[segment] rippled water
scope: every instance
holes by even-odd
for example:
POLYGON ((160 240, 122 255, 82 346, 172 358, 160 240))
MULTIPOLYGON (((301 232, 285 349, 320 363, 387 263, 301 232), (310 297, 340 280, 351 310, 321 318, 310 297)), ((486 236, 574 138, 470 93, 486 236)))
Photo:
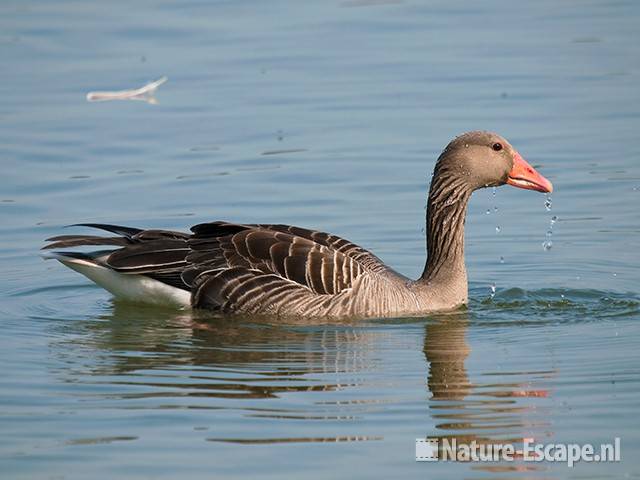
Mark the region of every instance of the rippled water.
POLYGON ((638 477, 640 365, 640 214, 639 119, 640 5, 635 2, 540 2, 523 5, 496 1, 471 6, 446 2, 148 2, 137 3, 19 2, 0 4, 0 58, 4 67, 0 91, 0 265, 4 274, 1 286, 0 469, 7 478, 205 478, 286 477, 591 478, 638 477), (113 303, 108 294, 55 262, 42 262, 38 251, 44 238, 63 233, 62 225, 94 221, 179 229, 206 220, 281 222, 329 230, 367 247, 403 273, 416 277, 423 265, 425 189, 438 152, 456 133, 479 128, 500 131, 556 186, 549 211, 544 195, 504 187, 475 193, 467 222, 467 260, 471 284, 469 309, 454 314, 355 323, 273 324, 254 318, 214 319, 182 312, 113 303), (425 436, 463 440, 604 443, 621 437, 622 462, 612 464, 490 463, 414 462, 414 441, 425 436), (165 74, 170 80, 157 91, 158 105, 135 102, 86 103, 87 91, 136 88, 165 74))

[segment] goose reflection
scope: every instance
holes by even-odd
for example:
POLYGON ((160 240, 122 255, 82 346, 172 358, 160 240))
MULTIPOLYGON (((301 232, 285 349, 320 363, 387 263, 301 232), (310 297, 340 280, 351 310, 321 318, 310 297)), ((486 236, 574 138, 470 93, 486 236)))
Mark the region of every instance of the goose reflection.
MULTIPOLYGON (((426 385, 431 395, 429 402, 430 415, 435 421, 435 432, 429 432, 428 437, 440 440, 456 441, 458 445, 472 443, 496 445, 510 443, 520 449, 525 438, 541 441, 543 437, 553 436, 552 425, 545 419, 544 410, 538 403, 526 399, 531 398, 543 398, 548 396, 548 390, 532 388, 537 384, 554 375, 554 371, 490 371, 474 375, 478 380, 471 382, 467 363, 472 350, 466 338, 470 323, 467 313, 456 315, 441 316, 425 324, 424 353, 429 366, 426 385), (481 382, 481 378, 495 379, 496 381, 481 382)), ((500 464, 475 464, 474 469, 496 472, 507 471, 527 471, 545 469, 538 464, 500 464)))
MULTIPOLYGON (((126 398, 177 396, 220 398, 275 398, 284 392, 329 391, 357 386, 359 373, 376 370, 376 361, 370 358, 376 334, 347 324, 329 328, 305 324, 276 325, 263 322, 259 319, 199 318, 197 314, 133 306, 116 302, 112 310, 93 321, 68 325, 63 328, 74 330, 73 346, 77 348, 78 334, 83 338, 82 346, 100 352, 89 371, 72 372, 74 383, 79 373, 88 381, 94 382, 96 377, 110 377, 109 385, 153 387, 139 392, 125 391, 114 395, 126 398), (336 382, 336 374, 346 374, 344 382, 336 382)), ((68 348, 60 348, 59 353, 64 356, 68 348)))
POLYGON ((369 387, 367 378, 381 369, 374 342, 380 337, 376 330, 348 325, 272 325, 256 319, 200 318, 196 314, 114 304, 113 309, 93 320, 58 324, 54 351, 70 366, 59 372, 64 382, 76 385, 88 385, 88 391, 81 389, 81 400, 95 402, 102 408, 153 410, 174 410, 186 422, 198 422, 193 428, 204 432, 215 428, 216 436, 203 438, 208 441, 241 444, 282 444, 302 442, 358 442, 382 439, 382 435, 362 434, 359 422, 382 403, 375 398, 349 398, 350 392, 369 387), (321 428, 319 422, 328 423, 334 427, 321 428), (196 417, 189 415, 194 411, 200 412, 196 417))
POLYGON ((471 349, 466 340, 466 336, 469 320, 466 314, 437 317, 434 321, 426 323, 424 342, 424 354, 429 365, 428 376, 428 388, 432 395, 432 401, 443 400, 463 400, 469 394, 471 387, 465 363, 471 349))
MULTIPOLYGON (((65 381, 75 384, 100 385, 100 389, 86 395, 113 408, 136 409, 175 409, 220 411, 213 417, 228 424, 230 429, 225 435, 207 440, 241 443, 273 443, 371 440, 382 438, 386 431, 383 423, 368 436, 360 435, 363 424, 369 433, 390 405, 413 400, 420 377, 405 377, 401 390, 390 395, 395 379, 385 372, 385 362, 393 359, 397 341, 413 343, 419 323, 410 319, 407 332, 388 319, 381 324, 344 323, 316 325, 306 323, 281 325, 265 322, 259 319, 199 318, 197 314, 115 304, 112 309, 92 321, 60 322, 55 351, 72 365, 61 373, 65 381), (284 429, 278 437, 248 437, 237 433, 237 426, 245 423, 228 419, 237 416, 279 422, 284 429), (292 420, 337 422, 327 435, 308 435, 327 431, 315 423, 305 423, 298 436, 291 434, 292 420)), ((551 434, 539 398, 547 395, 546 390, 533 388, 554 372, 500 371, 474 368, 472 343, 467 340, 469 330, 476 327, 468 312, 425 318, 422 348, 426 361, 424 373, 430 397, 427 401, 429 423, 435 425, 434 431, 424 433, 431 438, 454 438, 460 443, 473 441, 488 443, 520 442, 524 438, 551 434)))

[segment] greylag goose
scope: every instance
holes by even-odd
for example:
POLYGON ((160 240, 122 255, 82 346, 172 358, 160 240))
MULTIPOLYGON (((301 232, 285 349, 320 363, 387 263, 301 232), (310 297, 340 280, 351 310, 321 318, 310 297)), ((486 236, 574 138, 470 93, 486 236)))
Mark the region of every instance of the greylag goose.
POLYGON ((87 277, 113 294, 116 298, 154 303, 168 303, 226 313, 340 317, 344 316, 371 317, 413 315, 454 309, 467 303, 468 291, 464 254, 464 227, 467 204, 473 191, 480 188, 508 184, 525 189, 551 193, 553 185, 525 161, 503 137, 491 132, 475 131, 463 134, 449 143, 437 160, 429 192, 426 219, 427 241, 427 261, 420 279, 412 280, 395 271, 367 250, 338 236, 294 226, 275 224, 241 224, 219 221, 194 225, 189 233, 160 230, 148 230, 104 224, 78 224, 104 230, 116 236, 65 235, 49 238, 45 249, 100 245, 112 248, 89 253, 71 252, 54 252, 51 256, 87 277))

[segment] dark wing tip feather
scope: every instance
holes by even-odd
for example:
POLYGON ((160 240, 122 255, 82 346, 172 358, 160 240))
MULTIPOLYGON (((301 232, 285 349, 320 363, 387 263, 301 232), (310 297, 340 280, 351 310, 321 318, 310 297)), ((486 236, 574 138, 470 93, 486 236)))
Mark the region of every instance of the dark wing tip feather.
POLYGON ((172 270, 185 267, 187 264, 185 259, 189 251, 185 240, 173 240, 156 240, 133 244, 125 248, 114 251, 108 258, 107 263, 111 268, 117 271, 136 273, 141 273, 166 270, 172 270))
POLYGON ((244 225, 225 222, 223 221, 218 221, 206 223, 198 224, 192 227, 191 230, 195 235, 199 235, 215 237, 220 237, 235 234, 251 228, 251 226, 244 225))
POLYGON ((100 250, 86 253, 84 252, 51 252, 52 257, 44 257, 47 258, 68 259, 72 259, 83 260, 88 261, 97 265, 104 265, 98 259, 111 253, 111 250, 100 250))
POLYGON ((143 231, 142 229, 116 225, 107 224, 91 223, 81 223, 77 224, 68 225, 67 227, 77 227, 77 226, 93 228, 104 230, 115 234, 125 236, 123 237, 131 238, 136 235, 143 231))
POLYGON ((51 237, 45 240, 48 242, 54 242, 42 247, 42 250, 83 246, 103 245, 126 246, 130 244, 130 240, 124 237, 104 237, 85 235, 60 235, 62 236, 51 237))

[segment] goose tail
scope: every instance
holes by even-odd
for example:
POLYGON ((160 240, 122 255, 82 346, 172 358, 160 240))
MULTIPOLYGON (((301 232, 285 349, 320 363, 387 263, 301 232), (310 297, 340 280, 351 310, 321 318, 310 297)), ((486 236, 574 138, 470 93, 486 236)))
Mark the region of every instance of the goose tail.
POLYGON ((105 260, 112 251, 108 250, 87 253, 77 252, 47 252, 43 254, 43 258, 57 260, 69 268, 78 272, 112 294, 117 300, 140 303, 175 306, 188 309, 191 305, 191 293, 185 290, 177 288, 144 275, 138 274, 127 274, 114 271, 105 264, 105 260))

